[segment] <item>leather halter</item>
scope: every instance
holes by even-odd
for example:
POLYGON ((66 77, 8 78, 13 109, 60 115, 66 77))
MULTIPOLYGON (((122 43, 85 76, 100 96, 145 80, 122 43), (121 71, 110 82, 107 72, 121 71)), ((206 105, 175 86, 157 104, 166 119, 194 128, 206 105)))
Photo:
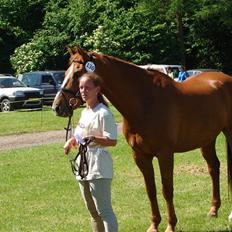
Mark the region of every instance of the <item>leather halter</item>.
MULTIPOLYGON (((68 93, 74 96, 72 97, 75 98, 82 100, 80 96, 80 91, 75 92, 69 89, 65 88, 65 86, 60 89, 60 90, 64 97, 66 101, 66 103, 69 107, 67 108, 71 108, 73 110, 64 94, 64 93, 68 93)), ((72 62, 85 65, 87 63, 76 59, 74 59, 70 62, 74 63, 72 62)), ((92 54, 88 54, 88 57, 91 62, 93 58, 92 54)))
MULTIPOLYGON (((73 109, 66 97, 64 93, 68 93, 74 96, 73 97, 73 98, 78 99, 80 99, 82 102, 83 104, 83 101, 80 96, 80 91, 75 92, 69 89, 65 88, 65 86, 60 89, 60 90, 62 94, 63 95, 68 109, 73 113, 73 109)), ((93 55, 91 54, 87 54, 88 58, 90 59, 84 62, 77 59, 74 59, 70 62, 74 63, 72 62, 85 65, 88 61, 92 61, 93 59, 93 55)))
MULTIPOLYGON (((68 122, 67 127, 63 128, 66 130, 66 142, 68 139, 68 134, 71 129, 70 127, 72 115, 73 115, 73 110, 74 110, 72 106, 66 96, 65 93, 71 94, 72 95, 74 99, 80 99, 83 105, 84 102, 80 96, 80 92, 79 90, 76 92, 69 89, 68 90, 65 86, 60 89, 60 93, 62 94, 64 99, 65 99, 65 103, 67 107, 67 108, 70 112, 70 114, 68 122)), ((85 65, 87 63, 76 59, 74 59, 70 62, 72 62, 85 65)), ((92 54, 88 54, 88 57, 91 62, 93 59, 93 58, 92 54)))

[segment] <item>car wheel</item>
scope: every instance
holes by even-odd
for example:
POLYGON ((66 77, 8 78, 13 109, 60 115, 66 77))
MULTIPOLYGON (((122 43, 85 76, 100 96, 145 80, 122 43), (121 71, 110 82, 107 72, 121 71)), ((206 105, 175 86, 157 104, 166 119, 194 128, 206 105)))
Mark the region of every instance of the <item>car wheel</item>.
POLYGON ((13 108, 11 104, 9 99, 3 99, 1 103, 1 111, 4 112, 8 112, 12 110, 13 110, 13 108))

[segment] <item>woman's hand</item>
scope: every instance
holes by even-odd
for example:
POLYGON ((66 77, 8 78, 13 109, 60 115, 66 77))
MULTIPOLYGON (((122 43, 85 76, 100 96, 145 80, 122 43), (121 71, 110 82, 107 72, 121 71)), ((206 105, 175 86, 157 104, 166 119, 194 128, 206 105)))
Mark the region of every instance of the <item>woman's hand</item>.
POLYGON ((64 147, 64 153, 67 155, 74 146, 75 148, 77 144, 75 138, 73 137, 68 140, 67 141, 64 146, 63 149, 64 147))
POLYGON ((96 138, 95 140, 95 136, 86 136, 88 137, 84 137, 83 139, 86 144, 91 144, 89 143, 95 142, 96 138))

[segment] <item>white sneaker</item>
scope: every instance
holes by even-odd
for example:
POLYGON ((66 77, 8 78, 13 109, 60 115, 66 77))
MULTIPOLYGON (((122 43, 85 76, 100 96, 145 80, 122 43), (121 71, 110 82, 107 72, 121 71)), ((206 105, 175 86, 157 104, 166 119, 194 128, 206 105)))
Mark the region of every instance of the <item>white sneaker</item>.
POLYGON ((228 219, 232 224, 232 210, 229 216, 228 215, 228 219))

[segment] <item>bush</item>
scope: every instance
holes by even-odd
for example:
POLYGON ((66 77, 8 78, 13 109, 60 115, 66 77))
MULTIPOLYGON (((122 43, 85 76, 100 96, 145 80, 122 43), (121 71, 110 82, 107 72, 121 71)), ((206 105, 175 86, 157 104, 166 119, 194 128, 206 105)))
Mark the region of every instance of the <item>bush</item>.
POLYGON ((34 42, 30 42, 26 44, 24 44, 16 49, 14 54, 11 57, 11 61, 13 68, 16 72, 16 75, 21 73, 28 72, 34 70, 38 70, 43 68, 45 63, 45 59, 44 54, 40 47, 34 42))

